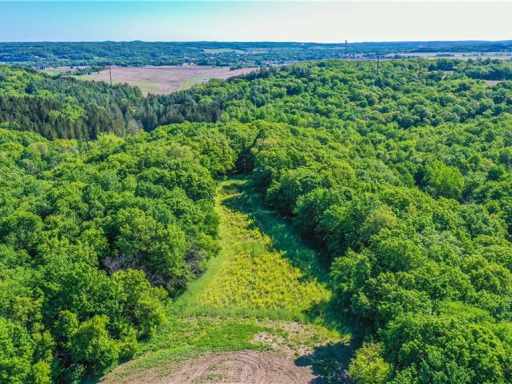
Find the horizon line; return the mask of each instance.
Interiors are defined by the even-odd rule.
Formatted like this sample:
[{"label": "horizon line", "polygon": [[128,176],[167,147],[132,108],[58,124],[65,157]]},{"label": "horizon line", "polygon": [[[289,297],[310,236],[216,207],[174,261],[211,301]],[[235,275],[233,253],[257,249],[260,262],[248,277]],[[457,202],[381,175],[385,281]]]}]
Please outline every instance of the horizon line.
[{"label": "horizon line", "polygon": [[235,44],[244,43],[263,44],[267,43],[294,44],[338,45],[353,44],[375,44],[398,43],[484,43],[505,43],[512,42],[512,38],[508,39],[491,40],[487,39],[472,39],[420,40],[355,40],[351,41],[347,40],[337,41],[284,40],[202,40],[141,40],[137,39],[133,40],[114,40],[110,39],[100,40],[23,40],[17,41],[13,40],[5,41],[0,40],[0,44],[12,44],[49,43],[133,43],[137,42],[146,43],[220,43]]}]

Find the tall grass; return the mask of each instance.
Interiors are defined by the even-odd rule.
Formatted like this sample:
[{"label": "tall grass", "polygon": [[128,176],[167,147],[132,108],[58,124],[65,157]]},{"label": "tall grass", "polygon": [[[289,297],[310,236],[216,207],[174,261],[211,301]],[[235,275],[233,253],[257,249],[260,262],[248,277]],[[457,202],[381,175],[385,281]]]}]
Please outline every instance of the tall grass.
[{"label": "tall grass", "polygon": [[307,248],[298,238],[288,224],[276,217],[262,206],[258,197],[247,188],[246,181],[237,179],[221,182],[218,192],[217,211],[220,217],[221,252],[219,256],[211,261],[205,276],[190,286],[188,292],[178,301],[189,311],[234,310],[240,314],[264,314],[268,317],[277,318],[297,318],[306,312],[330,299],[330,292],[320,280],[321,270],[313,251]]}]

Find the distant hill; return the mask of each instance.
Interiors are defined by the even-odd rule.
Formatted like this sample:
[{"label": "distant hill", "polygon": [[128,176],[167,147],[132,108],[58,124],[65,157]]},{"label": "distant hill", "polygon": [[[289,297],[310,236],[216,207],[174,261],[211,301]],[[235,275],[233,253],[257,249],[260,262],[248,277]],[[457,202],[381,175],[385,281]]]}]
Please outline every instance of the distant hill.
[{"label": "distant hill", "polygon": [[418,42],[375,42],[326,44],[289,42],[144,42],[140,41],[122,42],[104,41],[106,42],[44,42],[0,43],[0,62],[34,67],[126,65],[132,66],[145,65],[178,65],[186,63],[238,67],[280,64],[297,61],[331,59],[357,56],[370,58],[376,55],[440,53],[444,54],[467,53],[506,53],[512,51],[512,41],[440,41]]}]

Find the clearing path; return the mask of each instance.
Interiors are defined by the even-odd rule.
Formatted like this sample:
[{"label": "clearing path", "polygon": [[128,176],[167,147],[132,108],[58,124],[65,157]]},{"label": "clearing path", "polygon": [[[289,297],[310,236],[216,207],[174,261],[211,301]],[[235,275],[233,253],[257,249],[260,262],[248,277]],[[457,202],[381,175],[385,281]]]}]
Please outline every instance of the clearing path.
[{"label": "clearing path", "polygon": [[281,318],[285,316],[293,318],[330,300],[331,293],[320,280],[326,274],[319,265],[315,252],[304,245],[287,223],[276,217],[273,212],[264,208],[258,195],[252,191],[246,180],[235,179],[222,182],[218,188],[216,209],[220,219],[219,229],[221,248],[219,256],[211,261],[204,276],[190,285],[187,291],[178,302],[189,310],[194,309],[204,313],[205,310],[238,310],[244,313],[251,312],[262,315]]},{"label": "clearing path", "polygon": [[172,319],[167,327],[147,345],[139,357],[119,367],[106,377],[102,383],[147,384],[293,384],[322,383],[322,375],[331,375],[330,369],[339,370],[339,363],[333,368],[332,361],[340,362],[349,352],[350,337],[325,326],[321,314],[332,293],[324,282],[325,272],[319,264],[315,252],[303,244],[288,223],[280,219],[271,211],[264,208],[260,198],[244,179],[232,179],[220,183],[215,205],[220,219],[219,227],[221,251],[218,256],[211,260],[204,275],[192,283],[184,294],[170,307]]}]

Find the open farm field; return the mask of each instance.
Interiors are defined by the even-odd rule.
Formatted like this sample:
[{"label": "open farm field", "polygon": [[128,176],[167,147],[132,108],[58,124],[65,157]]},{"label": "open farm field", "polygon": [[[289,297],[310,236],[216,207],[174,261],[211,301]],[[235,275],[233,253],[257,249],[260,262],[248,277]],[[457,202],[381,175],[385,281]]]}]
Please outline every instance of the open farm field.
[{"label": "open farm field", "polygon": [[[144,94],[168,94],[180,90],[187,89],[194,85],[213,79],[226,79],[246,74],[255,71],[257,68],[244,68],[232,70],[228,67],[200,66],[191,65],[189,66],[161,66],[157,67],[153,66],[135,67],[112,67],[112,80],[113,84],[127,84],[139,87]],[[93,74],[79,76],[80,79],[86,80],[110,82],[110,70],[106,69]]]}]

